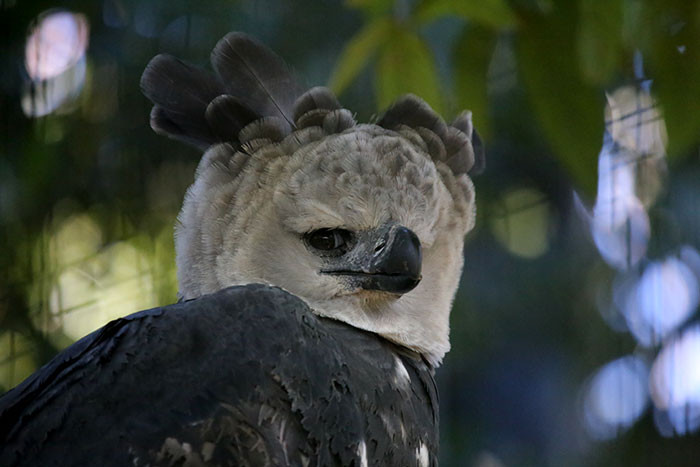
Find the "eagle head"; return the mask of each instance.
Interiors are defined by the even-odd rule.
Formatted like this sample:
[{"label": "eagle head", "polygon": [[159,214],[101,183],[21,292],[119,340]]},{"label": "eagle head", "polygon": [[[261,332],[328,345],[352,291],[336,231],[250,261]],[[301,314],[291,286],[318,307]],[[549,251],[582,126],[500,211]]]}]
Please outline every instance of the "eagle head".
[{"label": "eagle head", "polygon": [[[176,229],[176,253],[181,298],[190,299],[234,285],[261,283],[276,285],[305,300],[314,312],[378,334],[424,355],[432,364],[438,365],[449,348],[449,314],[463,266],[463,238],[475,223],[474,188],[468,173],[481,164],[480,142],[472,127],[470,112],[463,112],[449,125],[419,98],[410,94],[396,101],[375,124],[358,124],[327,88],[313,88],[303,93],[294,91],[277,56],[249,37],[235,32],[221,40],[211,57],[218,76],[211,79],[201,122],[182,121],[182,102],[167,101],[158,76],[167,74],[171,83],[174,69],[191,77],[201,72],[171,58],[155,57],[141,81],[145,92],[156,104],[150,121],[155,130],[207,148],[185,199]],[[249,78],[246,70],[262,69],[251,82],[252,91],[239,84]],[[199,85],[199,93],[206,92],[207,86]],[[265,82],[264,73],[275,77]],[[267,84],[264,92],[254,93]]]}]

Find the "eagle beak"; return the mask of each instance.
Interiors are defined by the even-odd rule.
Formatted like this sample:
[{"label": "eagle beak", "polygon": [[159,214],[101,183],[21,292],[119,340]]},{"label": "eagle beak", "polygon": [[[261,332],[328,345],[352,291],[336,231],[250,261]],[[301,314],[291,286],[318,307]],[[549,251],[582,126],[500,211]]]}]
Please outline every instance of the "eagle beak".
[{"label": "eagle beak", "polygon": [[374,256],[367,273],[359,285],[364,289],[383,291],[400,294],[404,294],[415,288],[421,280],[422,255],[420,241],[414,232],[404,226],[394,226],[384,239],[380,239],[375,247]]},{"label": "eagle beak", "polygon": [[364,264],[338,270],[327,270],[322,272],[329,274],[347,277],[353,288],[381,291],[397,294],[404,294],[414,289],[419,283],[421,279],[422,254],[420,241],[415,233],[406,227],[396,224],[391,226],[370,242],[365,243],[363,250]]}]

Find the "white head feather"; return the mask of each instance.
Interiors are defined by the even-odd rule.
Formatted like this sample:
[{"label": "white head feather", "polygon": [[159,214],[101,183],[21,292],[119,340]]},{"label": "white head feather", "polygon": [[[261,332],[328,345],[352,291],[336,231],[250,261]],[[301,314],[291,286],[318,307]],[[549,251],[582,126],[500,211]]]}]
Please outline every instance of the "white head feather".
[{"label": "white head feather", "polygon": [[[375,125],[357,125],[337,134],[326,134],[319,126],[297,131],[279,143],[246,146],[238,152],[228,144],[214,146],[206,153],[199,166],[195,182],[187,194],[179,220],[176,237],[177,264],[181,295],[187,299],[216,291],[228,286],[259,282],[277,285],[304,299],[317,314],[334,318],[376,333],[423,354],[436,365],[449,349],[449,313],[461,274],[463,237],[474,223],[474,192],[472,183],[466,174],[455,176],[445,163],[433,160],[419,134],[412,129],[388,130]],[[416,288],[400,296],[375,291],[351,290],[338,277],[322,274],[322,259],[307,248],[303,240],[303,234],[322,228],[341,228],[356,232],[374,229],[391,222],[405,226],[418,236],[423,250],[422,280]]]}]

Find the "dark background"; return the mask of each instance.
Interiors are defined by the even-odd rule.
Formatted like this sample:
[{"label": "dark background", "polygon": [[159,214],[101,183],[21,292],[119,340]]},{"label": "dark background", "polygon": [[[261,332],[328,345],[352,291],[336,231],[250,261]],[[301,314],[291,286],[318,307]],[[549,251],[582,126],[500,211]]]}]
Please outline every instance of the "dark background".
[{"label": "dark background", "polygon": [[251,33],[285,58],[306,85],[330,85],[361,122],[369,120],[401,93],[413,92],[424,97],[448,119],[469,107],[487,148],[487,171],[477,178],[478,226],[467,236],[464,273],[452,315],[452,350],[437,373],[441,399],[441,464],[446,465],[696,465],[700,454],[700,332],[697,321],[700,274],[700,78],[700,6],[696,1],[567,0],[393,1],[282,1],[80,0],[63,2],[0,0],[0,390],[10,389],[66,345],[110,320],[143,309],[176,301],[172,226],[201,154],[152,133],[147,122],[151,104],[140,94],[139,77],[149,59],[162,51],[204,66],[216,41],[231,29]]}]

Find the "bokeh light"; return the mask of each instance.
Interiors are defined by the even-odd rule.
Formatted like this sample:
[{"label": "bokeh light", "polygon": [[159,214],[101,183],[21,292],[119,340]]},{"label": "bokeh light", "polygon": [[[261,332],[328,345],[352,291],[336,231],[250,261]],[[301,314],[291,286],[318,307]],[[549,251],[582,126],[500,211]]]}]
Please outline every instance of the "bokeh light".
[{"label": "bokeh light", "polygon": [[629,428],[644,412],[648,404],[647,375],[648,370],[645,363],[636,356],[627,356],[608,363],[597,371],[590,380],[584,390],[583,403],[585,425],[588,431],[595,439],[610,439]]},{"label": "bokeh light", "polygon": [[626,86],[609,95],[606,110],[607,131],[604,144],[599,156],[598,190],[591,223],[592,232],[595,243],[603,258],[613,267],[624,270],[635,265],[646,255],[650,234],[650,223],[646,209],[655,201],[661,186],[660,180],[664,171],[665,141],[665,125],[648,91]]},{"label": "bokeh light", "polygon": [[498,214],[492,218],[491,229],[496,239],[511,253],[517,256],[531,259],[540,256],[546,252],[548,247],[550,223],[549,205],[544,194],[533,188],[519,188],[508,192],[503,196],[498,207],[494,207]]},{"label": "bokeh light", "polygon": [[[153,239],[143,236],[128,237],[121,241],[105,244],[103,233],[98,223],[88,213],[76,213],[56,222],[56,227],[47,232],[47,239],[41,239],[38,244],[36,265],[50,266],[50,270],[36,270],[37,280],[35,284],[35,299],[38,304],[47,299],[48,313],[38,313],[33,315],[36,327],[46,333],[59,332],[74,341],[112,320],[140,310],[154,307],[160,304],[156,282],[174,276],[174,253],[168,248],[166,271],[156,268],[156,255],[163,250],[157,246],[160,241],[170,244],[171,230],[169,225],[164,227],[161,235]],[[44,286],[49,277],[48,297],[44,296]],[[174,296],[174,290],[169,295]]]},{"label": "bokeh light", "polygon": [[656,358],[651,370],[650,383],[651,393],[655,406],[664,412],[667,419],[676,434],[684,434],[695,431],[700,427],[700,325],[696,324],[686,329],[678,338],[667,343]]},{"label": "bokeh light", "polygon": [[649,220],[646,211],[634,193],[634,166],[626,164],[620,164],[617,156],[606,147],[600,154],[599,163],[599,180],[597,201],[594,209],[592,229],[594,241],[602,257],[615,268],[624,269],[637,263],[643,258],[646,253],[650,234]]},{"label": "bokeh light", "polygon": [[[640,345],[652,349],[665,342],[652,367],[649,383],[655,407],[654,420],[659,432],[665,436],[691,433],[700,427],[700,329],[697,325],[685,330],[679,338],[668,340],[695,312],[699,303],[700,257],[694,247],[687,245],[661,259],[649,260],[647,256],[651,234],[651,224],[648,210],[656,201],[663,185],[665,170],[666,130],[659,111],[649,92],[649,82],[645,81],[637,88],[624,86],[608,97],[606,138],[599,160],[599,178],[598,193],[591,224],[594,241],[603,259],[619,272],[613,286],[614,304],[624,318],[627,329]],[[611,363],[600,370],[587,389],[585,421],[593,437],[608,439],[638,419],[638,405],[628,406],[641,397],[639,363],[632,364],[623,359],[626,365]],[[615,398],[631,397],[623,405],[616,403]]]},{"label": "bokeh light", "polygon": [[88,45],[88,22],[84,15],[71,13],[66,11],[55,11],[42,15],[28,37],[25,50],[25,60],[26,68],[30,78],[37,81],[54,78],[67,70],[83,58]]},{"label": "bokeh light", "polygon": [[699,296],[697,279],[687,265],[675,256],[671,256],[662,261],[655,261],[646,266],[641,276],[628,290],[623,305],[623,310],[629,329],[638,341],[645,346],[656,345],[686,320],[696,309]]},{"label": "bokeh light", "polygon": [[67,101],[79,94],[85,81],[86,71],[85,56],[89,40],[89,24],[87,18],[83,15],[60,10],[46,12],[39,16],[27,39],[25,50],[25,66],[29,79],[23,94],[22,107],[26,115],[37,117],[49,114]]},{"label": "bokeh light", "polygon": [[639,154],[660,156],[664,154],[667,140],[666,128],[659,109],[648,90],[649,82],[644,82],[640,89],[634,86],[624,86],[607,95],[606,118],[608,125],[608,130],[613,141],[623,149]]}]

